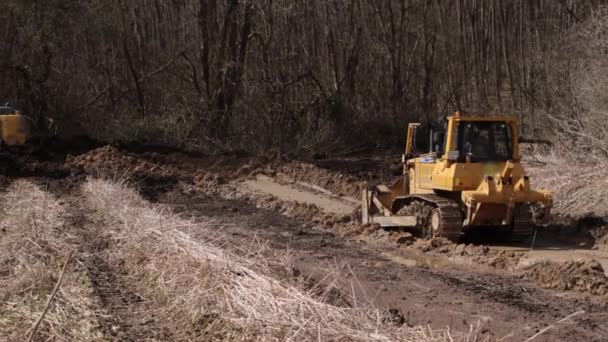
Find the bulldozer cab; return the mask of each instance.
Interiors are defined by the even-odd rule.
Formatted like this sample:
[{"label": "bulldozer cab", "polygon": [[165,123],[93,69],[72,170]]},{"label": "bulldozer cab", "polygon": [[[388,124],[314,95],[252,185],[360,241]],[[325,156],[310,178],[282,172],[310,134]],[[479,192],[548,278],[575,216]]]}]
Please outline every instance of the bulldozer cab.
[{"label": "bulldozer cab", "polygon": [[405,159],[415,158],[427,154],[435,154],[440,157],[443,154],[445,141],[445,126],[437,123],[431,123],[423,126],[419,123],[410,123],[408,126],[405,154]]},{"label": "bulldozer cab", "polygon": [[0,106],[0,115],[13,115],[18,113],[18,112],[15,108],[11,107],[8,105],[2,105],[4,106]]},{"label": "bulldozer cab", "polygon": [[[502,162],[518,159],[517,142],[517,128],[515,119],[507,118],[461,117],[458,113],[448,118],[441,124],[430,124],[422,130],[419,123],[409,124],[404,161],[421,156],[433,156],[440,160],[462,163],[483,163]],[[417,149],[421,145],[425,148]]]},{"label": "bulldozer cab", "polygon": [[513,153],[512,134],[509,125],[503,121],[486,121],[482,122],[463,122],[458,125],[457,134],[457,141],[458,161],[462,162],[466,161],[475,162],[493,162],[506,161],[513,158]]},{"label": "bulldozer cab", "polygon": [[445,155],[446,159],[457,162],[478,163],[493,163],[511,161],[519,161],[519,150],[517,136],[518,129],[516,119],[511,117],[498,118],[472,117],[463,117],[457,114],[449,119],[450,138],[446,143],[446,150],[451,151],[451,155]]}]

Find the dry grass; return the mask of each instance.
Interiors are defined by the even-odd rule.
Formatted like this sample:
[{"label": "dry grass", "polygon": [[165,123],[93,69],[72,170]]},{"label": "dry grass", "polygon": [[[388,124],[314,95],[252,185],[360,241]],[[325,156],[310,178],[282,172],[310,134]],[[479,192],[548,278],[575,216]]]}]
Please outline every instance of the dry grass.
[{"label": "dry grass", "polygon": [[[25,181],[15,181],[0,197],[0,288],[0,341],[3,335],[11,340],[22,340],[33,323],[39,316],[58,276],[65,256],[72,246],[67,242],[69,238],[63,230],[65,223],[63,219],[64,209],[56,198],[32,183]],[[91,310],[91,289],[80,266],[73,263],[51,308],[42,324],[36,340],[47,340],[52,337],[57,341],[89,341],[99,339]]]},{"label": "dry grass", "polygon": [[162,317],[164,328],[172,331],[176,339],[303,340],[450,341],[448,332],[434,332],[422,327],[413,328],[384,325],[380,312],[369,308],[338,307],[277,277],[272,270],[279,261],[270,259],[258,250],[234,253],[218,247],[219,236],[215,233],[213,225],[186,220],[152,206],[124,184],[92,179],[83,184],[83,194],[87,205],[96,210],[109,227],[113,240],[108,257],[111,262],[123,264],[144,298],[152,303],[157,317]]},{"label": "dry grass", "polygon": [[579,217],[591,214],[602,216],[608,215],[608,208],[605,204],[608,199],[608,176],[605,165],[600,162],[585,164],[574,160],[555,150],[548,150],[543,153],[537,153],[528,158],[526,170],[530,175],[534,187],[554,191],[554,209],[557,214]]}]

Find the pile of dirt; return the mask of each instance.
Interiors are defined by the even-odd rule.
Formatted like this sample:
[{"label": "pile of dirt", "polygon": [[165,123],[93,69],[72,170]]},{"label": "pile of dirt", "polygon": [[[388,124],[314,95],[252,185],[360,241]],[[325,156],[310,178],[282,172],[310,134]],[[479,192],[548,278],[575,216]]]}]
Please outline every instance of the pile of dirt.
[{"label": "pile of dirt", "polygon": [[538,263],[531,266],[526,270],[526,277],[536,280],[542,287],[560,290],[573,290],[581,292],[604,296],[608,295],[608,280],[601,265],[596,260],[575,260],[562,263],[551,262],[547,261]]},{"label": "pile of dirt", "polygon": [[226,184],[223,178],[216,174],[209,173],[201,177],[197,176],[194,181],[194,185],[185,184],[181,184],[181,190],[185,193],[193,193],[202,192],[208,194],[219,194],[224,198],[234,200],[241,200],[252,204],[259,208],[274,211],[293,218],[306,222],[311,226],[320,226],[326,229],[331,229],[339,234],[346,235],[352,235],[359,232],[359,225],[355,223],[353,215],[341,215],[326,213],[314,204],[304,203],[293,201],[286,201],[269,194],[263,194],[245,190],[230,184]]},{"label": "pile of dirt", "polygon": [[[276,173],[275,168],[280,166],[269,158],[251,158],[246,162],[241,161],[240,166],[234,163],[227,165],[210,165],[208,169],[199,169],[176,163],[166,163],[152,155],[144,158],[139,155],[134,155],[112,146],[106,146],[78,156],[67,156],[66,165],[70,167],[81,169],[88,174],[125,177],[139,185],[140,191],[147,199],[153,200],[161,193],[169,191],[182,182],[181,190],[187,193],[200,192],[211,194],[221,193],[222,197],[245,200],[254,203],[257,207],[279,212],[288,216],[304,220],[313,224],[335,229],[341,233],[347,234],[352,231],[355,220],[353,215],[339,215],[327,214],[314,205],[289,201],[283,201],[273,196],[245,191],[229,183],[229,180],[252,176],[258,173],[271,174]],[[281,168],[286,171],[291,168]]]},{"label": "pile of dirt", "polygon": [[413,201],[412,203],[403,207],[397,211],[397,216],[414,216],[425,217],[429,216],[432,210],[432,207],[428,205],[421,201]]},{"label": "pile of dirt", "polygon": [[362,157],[340,157],[317,159],[309,161],[318,167],[332,172],[345,174],[353,177],[358,180],[368,182],[374,185],[391,183],[397,176],[401,176],[403,171],[403,164],[401,160],[401,154],[397,155],[389,155],[379,156],[376,152],[368,158]]},{"label": "pile of dirt", "polygon": [[70,167],[79,168],[90,174],[101,174],[117,176],[124,176],[137,173],[140,174],[152,174],[163,177],[178,176],[180,171],[170,165],[161,165],[157,163],[147,161],[137,157],[128,154],[110,145],[92,150],[84,154],[76,156],[69,155],[66,158],[65,164]]},{"label": "pile of dirt", "polygon": [[396,214],[398,216],[418,216],[417,224],[418,228],[423,232],[423,228],[427,226],[429,221],[428,220],[433,209],[432,207],[428,205],[421,201],[414,201],[408,205],[406,205],[398,210]]},{"label": "pile of dirt", "polygon": [[476,264],[483,265],[496,269],[503,270],[515,270],[525,254],[520,252],[500,250],[501,251],[492,251],[488,246],[471,244],[456,244],[444,238],[435,238],[426,240],[420,239],[416,240],[409,248],[413,248],[423,253],[436,254],[440,254],[449,257],[466,257]]},{"label": "pile of dirt", "polygon": [[[494,254],[489,260],[487,258],[487,265],[497,269],[515,269],[519,264],[522,259],[525,256],[524,253],[511,251],[501,250]],[[480,261],[479,258],[476,258],[476,261]]]},{"label": "pile of dirt", "polygon": [[149,161],[129,154],[112,146],[105,146],[74,157],[70,155],[66,157],[65,165],[69,168],[83,170],[86,174],[93,175],[103,175],[104,177],[125,178],[137,185],[142,195],[148,200],[155,201],[160,194],[167,192],[173,189],[180,180],[191,180],[192,178],[189,174],[178,169],[170,164],[162,164]]},{"label": "pile of dirt", "polygon": [[411,247],[423,252],[430,252],[444,254],[451,256],[456,256],[485,257],[489,256],[491,253],[490,249],[485,245],[463,244],[456,244],[445,238],[439,237],[429,239],[418,239]]},{"label": "pile of dirt", "polygon": [[276,171],[285,174],[295,180],[310,183],[331,191],[335,194],[341,196],[348,196],[358,198],[364,183],[352,176],[329,171],[308,163],[293,161],[278,166]]},{"label": "pile of dirt", "polygon": [[420,239],[415,241],[412,247],[422,252],[433,252],[445,254],[454,251],[457,245],[453,243],[449,240],[445,238],[439,237],[438,238],[426,239]]}]

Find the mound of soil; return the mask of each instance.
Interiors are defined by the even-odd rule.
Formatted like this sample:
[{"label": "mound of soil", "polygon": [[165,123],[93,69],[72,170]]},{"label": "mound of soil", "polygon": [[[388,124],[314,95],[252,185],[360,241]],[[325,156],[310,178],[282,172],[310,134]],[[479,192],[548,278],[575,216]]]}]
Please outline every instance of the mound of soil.
[{"label": "mound of soil", "polygon": [[351,176],[326,170],[318,167],[312,164],[302,162],[292,161],[279,166],[277,171],[285,174],[295,180],[314,184],[330,191],[339,196],[348,196],[358,198],[364,183]]},{"label": "mound of soil", "polygon": [[161,165],[132,156],[112,146],[105,146],[78,156],[71,156],[66,157],[66,165],[82,169],[89,174],[102,174],[122,176],[134,173],[144,174],[153,174],[157,176],[169,177],[178,175],[178,171],[169,165]]},{"label": "mound of soil", "polygon": [[519,263],[524,256],[523,253],[511,251],[501,250],[492,257],[491,257],[487,263],[488,265],[498,269],[514,269]]},{"label": "mound of soil", "polygon": [[445,238],[439,237],[440,238],[424,239],[420,239],[416,240],[412,247],[423,252],[431,252],[443,254],[450,256],[484,257],[478,261],[488,265],[490,262],[491,253],[488,247],[483,245],[463,244],[456,244]]},{"label": "mound of soil", "polygon": [[413,201],[412,203],[403,207],[397,211],[397,216],[415,216],[426,217],[432,212],[432,207],[420,201]]},{"label": "mound of soil", "polygon": [[170,191],[176,186],[179,180],[190,179],[189,175],[172,166],[151,162],[131,155],[112,146],[105,146],[75,157],[70,155],[66,157],[65,165],[71,168],[79,169],[90,175],[103,175],[107,177],[114,177],[125,178],[136,184],[143,196],[149,200],[155,201],[160,194]]},{"label": "mound of soil", "polygon": [[524,253],[504,250],[498,251],[492,251],[488,246],[471,244],[455,244],[444,238],[435,238],[426,240],[420,239],[416,240],[410,247],[419,250],[420,252],[433,254],[441,254],[447,257],[466,257],[476,264],[489,266],[489,267],[502,270],[515,270],[524,256]]},{"label": "mound of soil", "polygon": [[395,177],[402,175],[403,169],[403,165],[401,161],[401,155],[388,155],[380,157],[376,154],[371,158],[358,157],[348,158],[339,158],[317,159],[310,162],[320,168],[332,172],[345,174],[353,177],[361,181],[369,182],[374,185],[381,184],[387,184],[394,181]]},{"label": "mound of soil", "polygon": [[608,295],[608,280],[601,265],[596,260],[576,260],[562,263],[550,262],[546,261],[532,265],[527,269],[526,276],[537,281],[542,287],[560,290],[571,290],[604,296]]},{"label": "mound of soil", "polygon": [[417,249],[423,252],[432,252],[430,251],[441,253],[448,253],[454,250],[457,245],[453,243],[449,240],[445,238],[439,237],[440,238],[424,239],[420,239],[415,241],[412,247]]}]

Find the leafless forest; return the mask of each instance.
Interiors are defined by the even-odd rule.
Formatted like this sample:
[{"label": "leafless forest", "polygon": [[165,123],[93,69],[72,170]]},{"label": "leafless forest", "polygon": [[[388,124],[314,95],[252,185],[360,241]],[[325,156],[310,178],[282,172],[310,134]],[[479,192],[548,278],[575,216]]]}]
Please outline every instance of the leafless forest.
[{"label": "leafless forest", "polygon": [[4,0],[0,5],[0,97],[38,119],[47,115],[56,121],[61,135],[85,135],[105,141],[133,141],[207,151],[279,149],[283,151],[344,151],[363,148],[400,148],[406,122],[436,118],[456,110],[479,114],[517,115],[523,123],[521,135],[545,138],[603,156],[608,154],[604,133],[608,126],[597,121],[608,112],[607,13],[601,1],[551,0],[456,0],[384,0],[380,1],[344,0],[133,0],[46,0]]},{"label": "leafless forest", "polygon": [[[0,0],[0,341],[388,341],[431,342],[510,341],[515,342],[608,341],[608,120],[608,0]],[[453,117],[448,135],[426,133],[429,125],[456,111],[483,116],[514,116],[520,120],[518,145],[511,119],[473,120]],[[437,145],[445,139],[443,152],[416,157],[423,148],[411,148],[403,159],[406,126],[412,122],[423,122],[416,139]],[[17,115],[7,102],[33,120]]]}]

